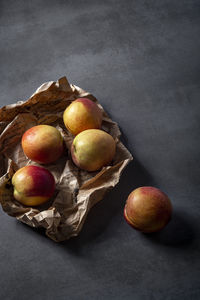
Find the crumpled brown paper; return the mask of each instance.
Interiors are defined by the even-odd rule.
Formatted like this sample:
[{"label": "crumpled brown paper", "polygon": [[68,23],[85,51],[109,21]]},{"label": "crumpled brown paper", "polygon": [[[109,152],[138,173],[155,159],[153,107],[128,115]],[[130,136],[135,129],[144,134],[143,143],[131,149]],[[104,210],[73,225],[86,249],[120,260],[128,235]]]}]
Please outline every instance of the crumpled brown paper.
[{"label": "crumpled brown paper", "polygon": [[[42,227],[46,229],[46,235],[50,238],[57,242],[65,240],[77,235],[80,231],[91,207],[103,198],[104,194],[118,183],[122,171],[132,159],[131,154],[119,140],[120,131],[116,123],[111,120],[93,95],[72,84],[70,85],[65,76],[56,82],[53,81],[42,84],[30,98],[26,102],[20,101],[15,104],[8,105],[0,109],[0,201],[4,211],[9,215],[14,217],[32,227]],[[11,183],[11,179],[14,173],[20,168],[26,165],[32,164],[38,165],[25,157],[21,147],[21,139],[24,132],[29,128],[39,124],[48,124],[54,126],[62,133],[66,147],[63,155],[57,162],[44,166],[54,174],[56,182],[56,191],[54,197],[50,201],[43,205],[35,208],[27,207],[16,201],[13,196],[13,189]],[[117,142],[117,150],[112,164],[103,168],[98,172],[89,172],[81,170],[74,165],[71,159],[69,150],[73,137],[64,126],[62,116],[65,109],[72,101],[80,97],[87,97],[97,103],[103,112],[103,118],[102,129],[111,134]]]}]

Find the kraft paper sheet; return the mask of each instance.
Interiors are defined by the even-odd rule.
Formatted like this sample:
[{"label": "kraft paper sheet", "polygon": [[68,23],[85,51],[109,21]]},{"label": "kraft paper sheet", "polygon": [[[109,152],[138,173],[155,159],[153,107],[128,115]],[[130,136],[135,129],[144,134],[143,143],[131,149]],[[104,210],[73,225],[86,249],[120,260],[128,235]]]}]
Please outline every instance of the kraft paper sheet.
[{"label": "kraft paper sheet", "polygon": [[[9,215],[30,226],[35,227],[41,227],[45,228],[46,235],[53,240],[58,242],[63,241],[79,234],[89,211],[92,206],[103,198],[106,192],[113,187],[119,182],[121,173],[126,166],[132,159],[132,155],[120,141],[120,131],[116,122],[112,121],[94,96],[73,84],[69,84],[67,79],[64,77],[55,82],[52,81],[42,84],[30,98],[26,101],[20,101],[15,104],[8,105],[0,109],[0,202],[4,211]],[[48,124],[57,128],[61,133],[64,139],[65,149],[61,158],[53,164],[43,165],[54,175],[56,182],[56,190],[53,198],[43,205],[31,208],[23,205],[15,200],[13,196],[13,188],[11,183],[11,179],[14,173],[21,167],[32,164],[37,165],[26,157],[23,152],[21,145],[21,139],[24,132],[28,129],[38,124]],[[103,118],[102,129],[113,136],[117,145],[115,157],[111,165],[105,167],[101,170],[97,172],[87,172],[76,167],[72,161],[70,155],[70,147],[74,137],[68,132],[64,125],[62,116],[64,111],[69,104],[79,97],[86,97],[97,103],[103,112]]]}]

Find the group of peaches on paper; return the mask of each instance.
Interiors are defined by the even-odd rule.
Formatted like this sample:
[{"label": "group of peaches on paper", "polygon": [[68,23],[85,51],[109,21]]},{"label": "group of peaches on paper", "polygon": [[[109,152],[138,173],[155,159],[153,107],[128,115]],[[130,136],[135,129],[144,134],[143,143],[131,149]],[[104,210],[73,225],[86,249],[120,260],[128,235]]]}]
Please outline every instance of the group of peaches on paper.
[{"label": "group of peaches on paper", "polygon": [[[102,121],[102,112],[98,105],[90,99],[84,98],[78,98],[69,105],[65,110],[63,114],[63,120],[66,128],[74,137],[71,147],[71,158],[74,164],[79,168],[89,172],[101,170],[102,167],[107,166],[111,163],[115,155],[116,149],[116,142],[110,134],[101,129]],[[127,199],[124,209],[124,216],[127,222],[134,228],[143,232],[155,232],[160,230],[167,224],[171,217],[172,211],[172,205],[167,195],[157,188],[145,186],[138,188],[131,192]],[[46,202],[53,197],[55,190],[55,180],[51,172],[42,166],[28,165],[18,170],[12,177],[13,195],[16,200],[26,206],[38,206]],[[30,160],[42,165],[53,163],[63,155],[63,138],[59,130],[52,126],[48,125],[38,125],[29,129],[23,134],[21,142],[24,153]]]}]

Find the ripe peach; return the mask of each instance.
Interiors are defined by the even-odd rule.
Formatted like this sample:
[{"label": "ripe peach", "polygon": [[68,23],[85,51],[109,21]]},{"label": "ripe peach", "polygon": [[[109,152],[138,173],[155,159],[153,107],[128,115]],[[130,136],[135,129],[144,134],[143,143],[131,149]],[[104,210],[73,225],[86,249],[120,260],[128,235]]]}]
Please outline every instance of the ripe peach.
[{"label": "ripe peach", "polygon": [[102,113],[100,109],[97,104],[89,99],[85,98],[78,98],[69,105],[64,112],[63,116],[63,120],[66,127],[73,135],[76,135],[81,132],[88,129],[97,129],[101,128],[102,118]]},{"label": "ripe peach", "polygon": [[75,164],[80,168],[89,171],[94,171],[98,170],[104,166],[109,164],[112,160],[115,154],[116,146],[115,142],[112,136],[104,131],[96,129],[88,129],[78,134],[75,138],[72,144],[71,148],[71,152],[72,158]]},{"label": "ripe peach", "polygon": [[12,183],[14,187],[14,198],[23,204],[29,206],[36,206],[44,203],[50,199],[54,193],[55,187],[55,181],[53,175],[46,169],[42,167],[30,165],[24,167],[20,169],[13,175],[12,179]]},{"label": "ripe peach", "polygon": [[39,125],[31,128],[27,130],[24,134],[22,138],[22,146],[23,150],[27,157],[34,161],[38,163],[45,164],[47,164],[55,161],[59,158],[63,151],[63,139],[60,133],[55,127],[47,125]]},{"label": "ripe peach", "polygon": [[160,190],[154,187],[145,187],[141,187],[136,189],[129,194],[124,210],[124,216],[127,222],[134,228],[146,233],[151,232],[155,232],[160,230],[167,224],[171,217],[172,211],[172,206],[170,201],[167,195]]}]

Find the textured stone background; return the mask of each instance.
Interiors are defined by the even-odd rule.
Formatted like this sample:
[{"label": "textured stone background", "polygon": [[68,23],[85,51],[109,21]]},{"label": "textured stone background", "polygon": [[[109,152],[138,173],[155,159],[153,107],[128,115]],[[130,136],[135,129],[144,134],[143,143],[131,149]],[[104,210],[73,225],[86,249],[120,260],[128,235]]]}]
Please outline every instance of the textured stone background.
[{"label": "textured stone background", "polygon": [[[79,1],[50,0],[22,1],[0,0],[0,106],[27,99],[41,83],[66,75],[71,82],[93,93],[98,99],[113,119],[118,122],[123,133],[123,141],[135,157],[135,161],[131,163],[124,173],[118,186],[107,195],[104,200],[93,208],[79,237],[62,244],[56,244],[49,240],[40,232],[18,222],[0,210],[0,268],[1,272],[0,289],[0,298],[8,300],[57,299],[84,300],[103,299],[198,299],[200,295],[199,277],[200,273],[200,199],[199,131],[200,101],[200,38],[200,1],[147,0],[121,1]],[[169,195],[174,207],[174,213],[171,223],[159,234],[145,235],[135,231],[127,225],[123,218],[123,208],[126,199],[131,190],[142,185],[153,185],[159,187]]]}]

